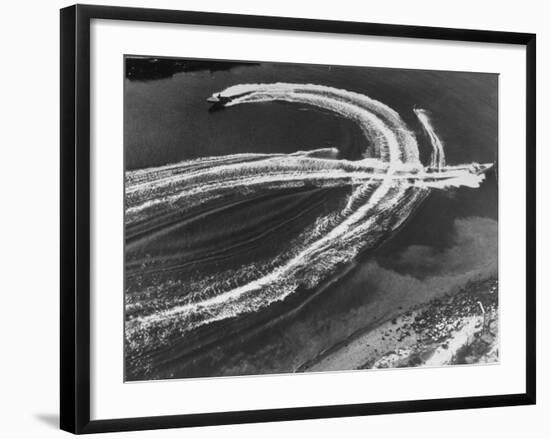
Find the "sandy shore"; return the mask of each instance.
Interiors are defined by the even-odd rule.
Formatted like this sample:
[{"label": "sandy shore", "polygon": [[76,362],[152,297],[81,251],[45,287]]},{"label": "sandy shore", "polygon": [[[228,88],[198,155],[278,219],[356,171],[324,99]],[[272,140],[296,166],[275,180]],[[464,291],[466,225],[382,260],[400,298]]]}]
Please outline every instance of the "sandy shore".
[{"label": "sandy shore", "polygon": [[498,362],[499,341],[498,336],[498,282],[495,277],[480,281],[472,281],[456,293],[431,300],[425,304],[415,306],[396,317],[360,334],[355,335],[321,354],[316,358],[301,366],[299,371],[318,371],[426,366],[437,366],[453,364],[491,363]]}]

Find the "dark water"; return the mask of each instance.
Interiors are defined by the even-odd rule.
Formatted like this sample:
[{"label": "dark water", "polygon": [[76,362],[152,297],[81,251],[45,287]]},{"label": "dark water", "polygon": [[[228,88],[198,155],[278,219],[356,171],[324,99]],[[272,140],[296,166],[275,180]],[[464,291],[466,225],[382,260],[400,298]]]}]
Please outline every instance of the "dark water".
[{"label": "dark water", "polygon": [[[239,106],[211,113],[206,98],[226,87],[242,83],[281,82],[321,84],[358,92],[380,101],[397,111],[417,137],[422,160],[426,165],[431,148],[412,109],[416,106],[429,111],[434,127],[444,143],[447,164],[496,162],[498,146],[498,75],[491,74],[263,63],[254,65],[235,65],[223,70],[194,68],[188,71],[171,73],[164,79],[125,79],[125,131],[124,146],[126,171],[174,163],[191,158],[253,152],[284,153],[336,146],[341,158],[356,160],[367,145],[363,134],[353,122],[305,106],[277,103]],[[451,289],[473,277],[496,270],[496,238],[498,203],[498,188],[495,173],[491,171],[479,189],[460,188],[447,191],[434,190],[398,233],[375,250],[361,256],[353,270],[307,300],[294,298],[270,308],[262,319],[247,326],[252,328],[229,340],[222,338],[196,353],[171,361],[163,377],[211,376],[292,371],[330,346],[408,306],[433,289]],[[214,326],[204,339],[217,340],[211,333],[224,332],[223,325]]]}]

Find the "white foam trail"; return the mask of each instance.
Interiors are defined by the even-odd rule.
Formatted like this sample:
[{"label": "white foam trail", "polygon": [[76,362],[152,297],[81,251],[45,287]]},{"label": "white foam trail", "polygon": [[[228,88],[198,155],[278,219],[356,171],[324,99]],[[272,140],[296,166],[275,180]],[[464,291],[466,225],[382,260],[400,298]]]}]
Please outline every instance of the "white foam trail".
[{"label": "white foam trail", "polygon": [[444,148],[443,144],[440,139],[435,132],[430,119],[426,110],[420,109],[415,108],[414,111],[417,116],[429,138],[433,148],[435,148],[431,158],[431,167],[435,168],[440,169],[445,166],[445,161]]},{"label": "white foam trail", "polygon": [[[241,298],[275,286],[278,292],[251,303],[246,310],[253,310],[277,300],[281,300],[296,289],[299,283],[305,282],[297,273],[307,270],[308,283],[315,284],[323,272],[328,271],[337,264],[352,259],[363,245],[369,245],[368,233],[372,230],[379,232],[376,228],[377,223],[386,233],[398,226],[415,206],[415,201],[422,199],[426,193],[421,190],[407,191],[407,185],[400,185],[394,181],[394,173],[402,168],[405,163],[411,168],[421,168],[416,140],[397,113],[384,104],[357,93],[311,84],[248,84],[231,87],[223,91],[221,95],[235,98],[226,106],[279,100],[311,105],[332,111],[357,123],[375,148],[378,159],[387,163],[384,175],[375,190],[368,189],[369,185],[361,185],[352,195],[337,224],[328,232],[308,246],[299,250],[289,259],[265,275],[254,280],[201,301],[173,307],[165,311],[135,319],[142,325],[200,310],[211,309],[210,316],[201,323],[223,318]],[[402,207],[395,216],[389,214],[397,205]],[[368,190],[368,198],[362,203],[362,197]],[[410,201],[404,204],[404,197],[411,197]],[[372,162],[372,158],[365,157],[366,163]],[[221,304],[226,310],[218,309]],[[366,239],[357,241],[361,237]]]},{"label": "white foam trail", "polygon": [[297,102],[322,108],[334,112],[354,121],[361,127],[364,133],[379,149],[377,156],[393,164],[398,160],[405,162],[420,164],[418,157],[418,149],[413,135],[408,129],[397,112],[384,104],[359,93],[313,84],[298,84],[276,83],[274,84],[242,84],[230,87],[221,92],[222,96],[232,98],[230,102],[225,105],[229,107],[245,103],[253,103],[275,101]]},{"label": "white foam trail", "polygon": [[127,225],[209,201],[232,191],[295,187],[308,183],[320,187],[348,185],[354,188],[342,211],[321,218],[290,245],[288,250],[269,265],[244,267],[190,284],[184,298],[150,314],[136,317],[127,322],[127,338],[146,330],[150,325],[163,324],[173,320],[181,333],[207,323],[260,309],[293,293],[300,286],[313,287],[340,264],[351,261],[360,250],[374,245],[402,224],[428,193],[428,188],[458,186],[478,187],[484,176],[481,168],[468,166],[446,167],[442,141],[437,136],[425,111],[416,109],[415,113],[429,136],[433,149],[431,168],[425,169],[420,162],[416,139],[396,112],[384,104],[358,93],[318,85],[277,83],[273,84],[245,84],[234,86],[215,94],[230,98],[226,106],[275,101],[295,102],[329,110],[358,124],[370,144],[374,145],[374,156],[368,156],[365,149],[364,158],[358,161],[336,160],[338,151],[333,148],[297,152],[293,154],[238,154],[221,157],[202,158],[164,167],[132,172],[127,175],[126,202]]}]

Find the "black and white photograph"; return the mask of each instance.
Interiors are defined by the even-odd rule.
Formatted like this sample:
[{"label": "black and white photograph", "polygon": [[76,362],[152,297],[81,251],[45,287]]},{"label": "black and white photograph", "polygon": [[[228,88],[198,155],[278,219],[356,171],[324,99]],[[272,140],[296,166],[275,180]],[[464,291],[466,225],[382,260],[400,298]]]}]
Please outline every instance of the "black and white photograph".
[{"label": "black and white photograph", "polygon": [[100,0],[83,3],[32,1],[5,3],[3,27],[3,147],[2,286],[1,437],[53,439],[77,435],[166,439],[345,439],[349,438],[456,439],[546,437],[550,407],[550,380],[543,378],[549,358],[550,267],[550,189],[549,87],[540,78],[550,77],[550,29],[543,2],[462,1],[455,6],[435,0],[375,2],[317,2],[237,0]]},{"label": "black and white photograph", "polygon": [[129,381],[358,370],[365,369],[488,365],[499,363],[498,216],[498,74],[491,73],[179,58],[126,55],[124,86],[124,284],[124,376]]}]

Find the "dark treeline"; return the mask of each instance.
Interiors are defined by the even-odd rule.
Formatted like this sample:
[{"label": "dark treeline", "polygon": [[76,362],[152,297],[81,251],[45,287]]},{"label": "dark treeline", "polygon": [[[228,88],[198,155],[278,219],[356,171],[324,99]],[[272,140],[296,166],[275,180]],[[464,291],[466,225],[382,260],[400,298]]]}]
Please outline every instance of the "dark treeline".
[{"label": "dark treeline", "polygon": [[144,57],[126,57],[126,78],[130,80],[137,80],[142,81],[168,78],[179,72],[208,71],[228,70],[237,66],[247,66],[258,65],[258,63],[246,62],[234,62],[201,60],[191,60],[168,58]]}]

